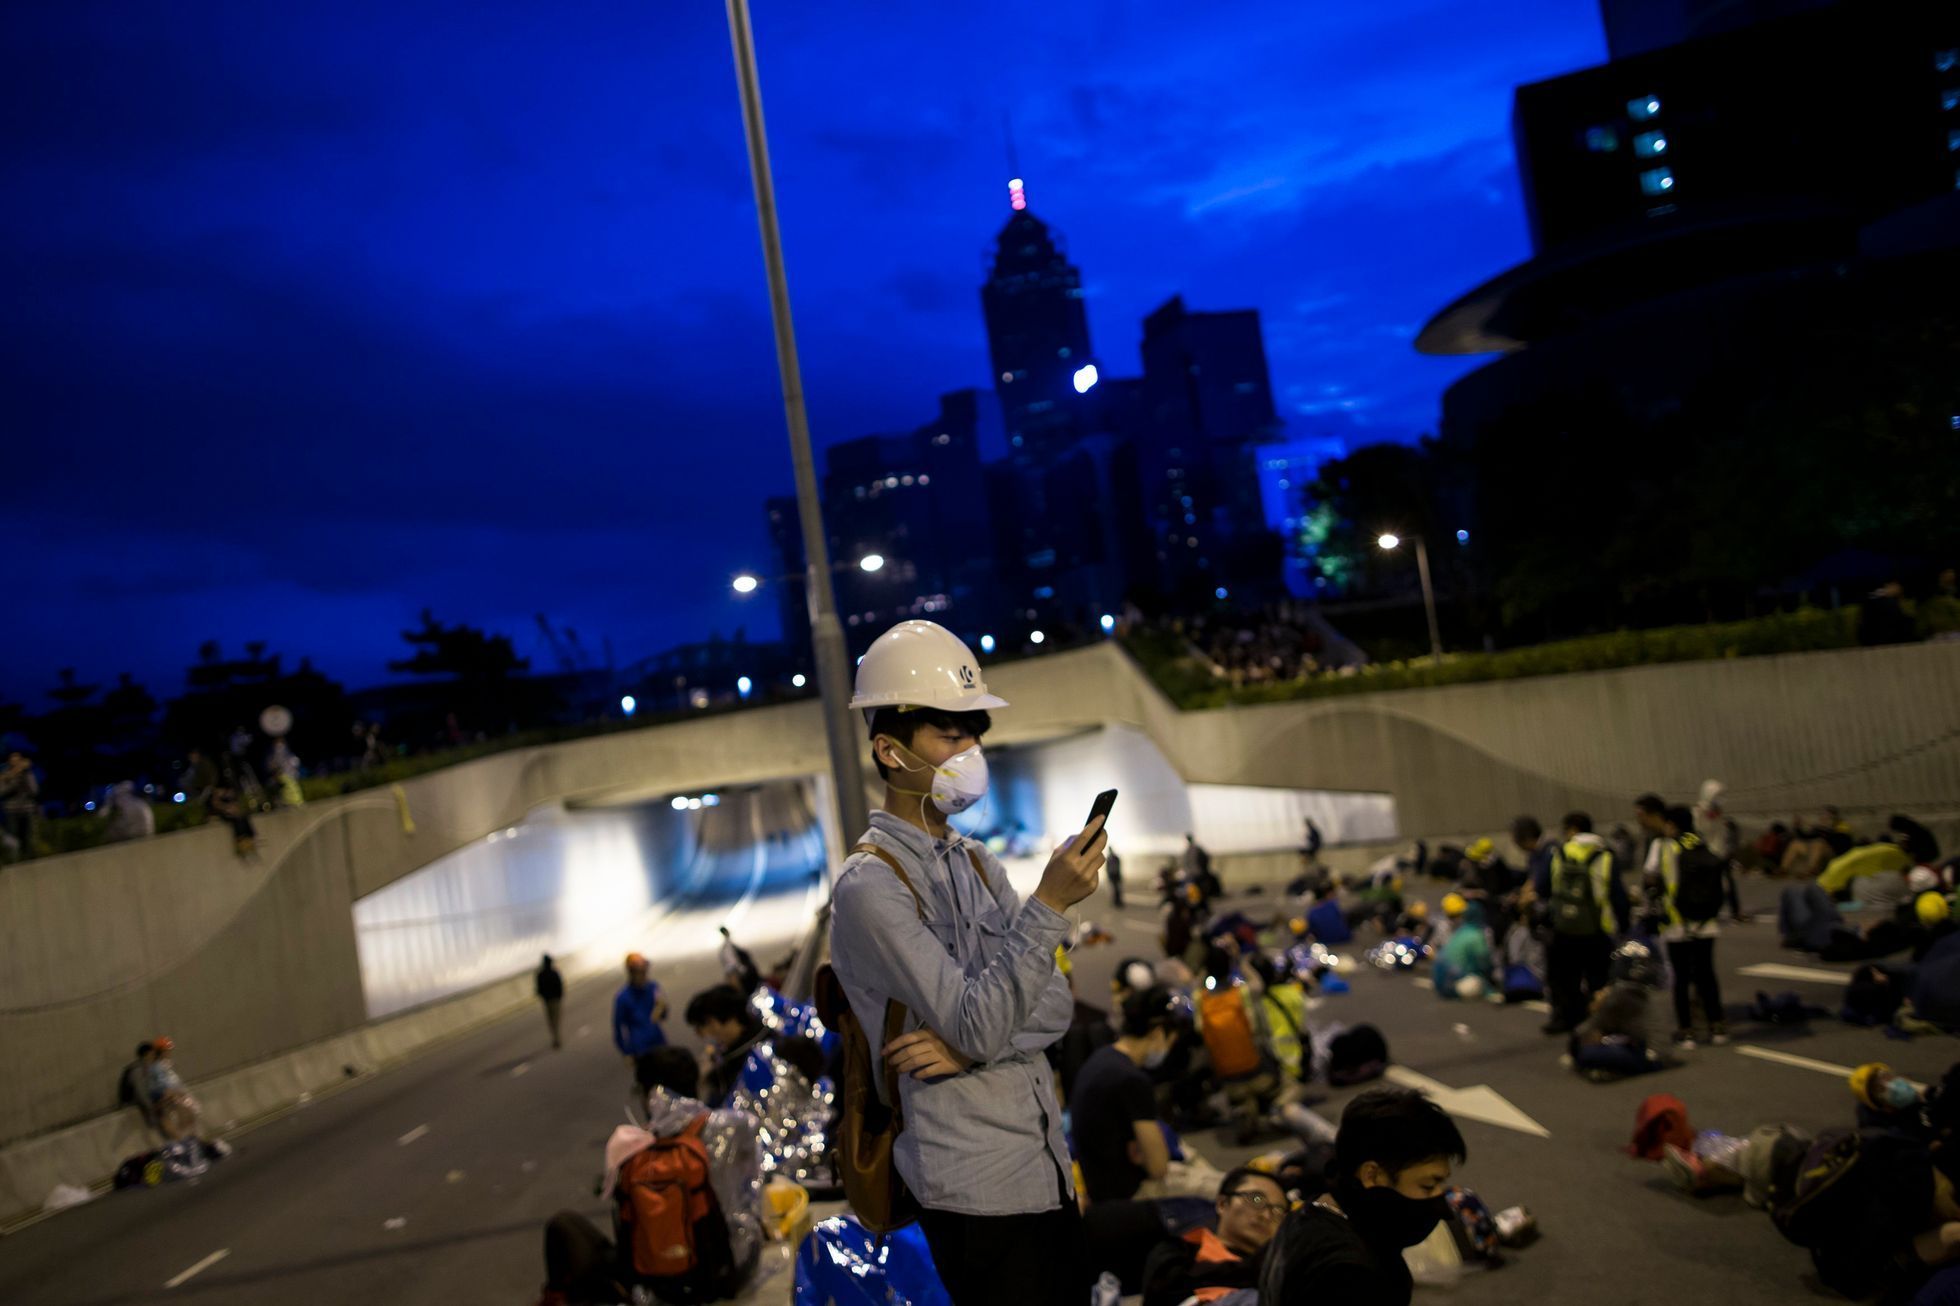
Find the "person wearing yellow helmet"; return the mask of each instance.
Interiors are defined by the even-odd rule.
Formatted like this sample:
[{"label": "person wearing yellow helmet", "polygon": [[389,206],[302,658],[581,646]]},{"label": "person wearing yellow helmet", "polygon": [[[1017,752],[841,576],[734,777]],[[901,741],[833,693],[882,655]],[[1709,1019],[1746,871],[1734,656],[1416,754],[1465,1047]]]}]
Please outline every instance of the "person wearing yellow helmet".
[{"label": "person wearing yellow helmet", "polygon": [[953,1300],[1080,1300],[1090,1285],[1071,1249],[1078,1248],[1080,1215],[1053,1077],[1043,1051],[1066,1033],[1074,1003],[1054,956],[1070,930],[1064,912],[1097,889],[1107,841],[1100,817],[1055,849],[1033,894],[1023,902],[993,854],[950,824],[985,796],[990,778],[982,742],[1005,699],[993,694],[966,643],[934,622],[901,621],[874,641],[858,665],[852,708],[863,712],[885,798],[835,879],[831,924],[831,967],[856,1022],[872,1042],[873,1059],[897,1075],[901,1121],[891,1154],[892,1177],[910,1193],[942,1281]]}]

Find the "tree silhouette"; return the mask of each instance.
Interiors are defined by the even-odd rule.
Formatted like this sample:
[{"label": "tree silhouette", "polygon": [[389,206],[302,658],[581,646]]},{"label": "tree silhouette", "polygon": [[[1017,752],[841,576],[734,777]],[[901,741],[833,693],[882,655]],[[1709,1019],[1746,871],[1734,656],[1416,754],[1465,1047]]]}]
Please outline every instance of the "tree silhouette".
[{"label": "tree silhouette", "polygon": [[423,609],[421,629],[402,632],[402,638],[417,650],[411,658],[388,662],[389,670],[413,675],[444,676],[471,683],[497,682],[529,668],[529,660],[516,657],[510,636],[488,634],[482,629],[461,624],[446,625],[436,620],[430,609]]}]

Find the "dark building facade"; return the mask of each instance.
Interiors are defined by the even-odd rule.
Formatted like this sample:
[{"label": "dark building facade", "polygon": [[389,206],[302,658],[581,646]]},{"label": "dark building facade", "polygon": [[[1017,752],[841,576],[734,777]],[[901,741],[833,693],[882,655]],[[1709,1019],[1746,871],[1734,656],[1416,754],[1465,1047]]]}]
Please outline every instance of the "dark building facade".
[{"label": "dark building facade", "polygon": [[1075,378],[1094,363],[1079,271],[1068,260],[1057,233],[1025,207],[1017,207],[998,234],[981,296],[994,376],[1011,453],[1038,459],[1057,453],[1082,430],[1085,404]]},{"label": "dark building facade", "polygon": [[1168,596],[1200,597],[1219,588],[1278,588],[1281,578],[1278,565],[1263,557],[1264,514],[1258,476],[1258,448],[1277,438],[1281,429],[1273,399],[1257,311],[1192,312],[1175,296],[1144,319],[1142,343],[1142,420],[1136,429],[1136,467],[1150,548],[1140,563],[1150,582]]},{"label": "dark building facade", "polygon": [[[1737,508],[1796,501],[1781,477],[1817,484],[1791,470],[1830,446],[1823,432],[1857,432],[1875,448],[1925,448],[1924,429],[1960,409],[1960,374],[1914,361],[1950,316],[1960,277],[1960,5],[1877,0],[1831,4],[1679,5],[1681,24],[1631,30],[1638,6],[1605,5],[1612,44],[1628,57],[1517,90],[1513,126],[1536,254],[1444,307],[1416,337],[1424,353],[1504,355],[1455,383],[1443,397],[1442,442],[1480,466],[1532,468],[1540,477],[1585,458],[1591,480],[1632,459],[1754,485]],[[1482,485],[1473,531],[1496,583],[1506,571],[1505,487]],[[1758,579],[1709,555],[1707,593],[1741,594]],[[1846,442],[1842,457],[1861,458],[1860,440]]]}]

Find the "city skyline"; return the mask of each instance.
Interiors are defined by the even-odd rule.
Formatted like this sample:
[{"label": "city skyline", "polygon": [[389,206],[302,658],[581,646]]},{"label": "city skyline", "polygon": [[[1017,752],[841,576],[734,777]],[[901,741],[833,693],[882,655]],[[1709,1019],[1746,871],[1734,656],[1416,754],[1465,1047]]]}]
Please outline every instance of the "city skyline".
[{"label": "city skyline", "polygon": [[[10,181],[47,202],[7,220],[17,298],[2,324],[25,433],[7,493],[38,557],[21,600],[41,621],[0,655],[0,695],[36,709],[63,664],[98,682],[128,669],[167,694],[203,639],[262,639],[355,685],[374,681],[421,609],[510,632],[528,652],[534,611],[639,656],[717,628],[772,634],[771,605],[730,603],[727,576],[770,558],[759,506],[789,481],[739,125],[719,12],[683,15],[676,27],[612,30],[618,14],[508,15],[465,27],[357,8],[330,33],[297,18],[213,6],[172,22],[83,5],[31,16],[14,48],[20,140],[3,163]],[[1002,113],[1009,110],[1032,208],[1069,236],[1099,354],[1133,374],[1143,316],[1180,291],[1197,309],[1259,309],[1282,413],[1301,433],[1406,439],[1435,426],[1437,395],[1470,363],[1416,357],[1408,338],[1433,307],[1528,249],[1508,139],[1511,86],[1599,60],[1604,43],[1593,7],[1541,4],[1493,19],[1448,5],[1412,3],[1363,16],[1272,12],[1229,31],[1202,28],[1169,7],[1036,19],[1034,10],[854,23],[762,10],[757,31],[813,420],[820,446],[913,427],[945,392],[987,384],[980,260],[1008,210]]]}]

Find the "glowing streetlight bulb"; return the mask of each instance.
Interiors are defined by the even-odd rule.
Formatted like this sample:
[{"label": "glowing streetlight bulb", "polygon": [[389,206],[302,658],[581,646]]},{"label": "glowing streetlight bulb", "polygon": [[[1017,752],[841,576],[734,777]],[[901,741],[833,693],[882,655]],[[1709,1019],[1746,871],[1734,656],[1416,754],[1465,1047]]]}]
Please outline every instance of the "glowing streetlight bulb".
[{"label": "glowing streetlight bulb", "polygon": [[745,594],[752,593],[758,588],[760,581],[751,574],[744,573],[736,576],[731,584],[736,593]]},{"label": "glowing streetlight bulb", "polygon": [[624,695],[619,702],[623,714],[629,717],[633,716],[637,709],[637,699],[631,695]]},{"label": "glowing streetlight bulb", "polygon": [[873,553],[864,556],[859,562],[860,569],[867,573],[875,573],[881,570],[885,564],[885,558],[881,555]]},{"label": "glowing streetlight bulb", "polygon": [[1045,639],[1045,635],[1043,631],[1037,629],[1031,632],[1030,637],[1030,642],[1036,645],[1042,644]]},{"label": "glowing streetlight bulb", "polygon": [[1072,382],[1074,390],[1079,394],[1085,394],[1099,382],[1099,372],[1096,366],[1091,363],[1083,366],[1073,373]]},{"label": "glowing streetlight bulb", "polygon": [[983,634],[980,640],[980,647],[983,653],[991,653],[995,650],[996,644],[994,637],[990,634]]},{"label": "glowing streetlight bulb", "polygon": [[1384,533],[1378,537],[1377,543],[1382,550],[1392,550],[1398,547],[1401,541],[1398,535],[1391,533]]},{"label": "glowing streetlight bulb", "polygon": [[799,689],[805,687],[806,683],[806,678],[803,674],[799,673],[792,677],[792,686]]}]

